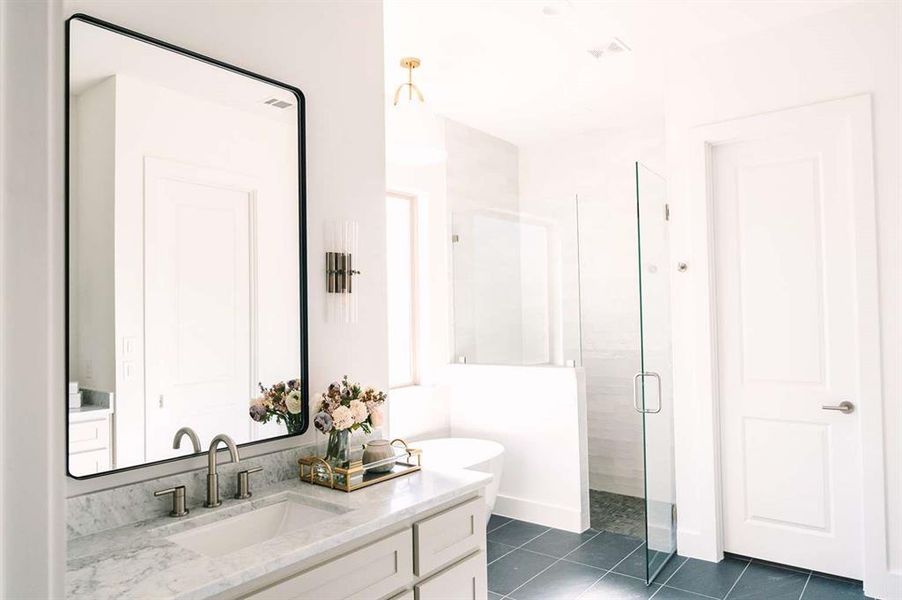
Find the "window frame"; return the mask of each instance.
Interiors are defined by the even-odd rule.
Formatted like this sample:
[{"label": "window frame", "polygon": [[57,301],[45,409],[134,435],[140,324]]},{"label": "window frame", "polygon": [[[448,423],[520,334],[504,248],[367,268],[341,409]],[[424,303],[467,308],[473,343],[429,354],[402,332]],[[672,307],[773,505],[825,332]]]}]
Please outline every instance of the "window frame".
[{"label": "window frame", "polygon": [[[403,200],[408,204],[410,219],[410,279],[411,283],[409,292],[410,302],[410,336],[409,377],[403,381],[391,381],[391,367],[389,363],[389,389],[398,389],[420,385],[420,324],[421,320],[420,291],[419,208],[419,199],[417,195],[388,189],[385,194],[386,204],[390,199]],[[388,270],[388,252],[386,252],[386,267]],[[390,352],[387,359],[392,360]],[[388,244],[386,239],[386,249]]]}]

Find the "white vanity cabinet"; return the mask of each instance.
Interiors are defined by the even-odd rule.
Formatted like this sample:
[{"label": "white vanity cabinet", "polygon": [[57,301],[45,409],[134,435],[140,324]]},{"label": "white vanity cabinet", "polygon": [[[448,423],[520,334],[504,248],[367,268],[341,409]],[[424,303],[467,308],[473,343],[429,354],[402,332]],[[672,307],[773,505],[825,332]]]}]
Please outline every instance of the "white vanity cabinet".
[{"label": "white vanity cabinet", "polygon": [[261,581],[239,597],[256,600],[487,600],[485,520],[485,503],[483,497],[475,497],[459,504],[417,517],[404,525],[402,529],[369,538],[360,545],[322,563],[275,581]]},{"label": "white vanity cabinet", "polygon": [[68,436],[69,472],[77,476],[93,474],[111,469],[111,415],[109,410],[82,410],[69,410],[69,432]]}]

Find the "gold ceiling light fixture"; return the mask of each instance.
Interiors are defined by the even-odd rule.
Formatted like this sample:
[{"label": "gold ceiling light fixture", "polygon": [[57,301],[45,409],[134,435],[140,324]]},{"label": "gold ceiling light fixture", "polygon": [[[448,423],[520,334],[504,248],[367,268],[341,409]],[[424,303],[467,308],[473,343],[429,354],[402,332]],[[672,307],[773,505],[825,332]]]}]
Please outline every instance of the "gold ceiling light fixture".
[{"label": "gold ceiling light fixture", "polygon": [[400,59],[400,66],[407,70],[407,81],[398,86],[394,92],[392,105],[386,107],[386,157],[388,162],[406,166],[421,166],[432,165],[444,162],[446,155],[443,129],[435,114],[427,104],[421,91],[413,82],[413,71],[421,66],[420,58],[409,56]]},{"label": "gold ceiling light fixture", "polygon": [[415,93],[420,102],[424,102],[423,95],[413,82],[413,70],[417,68],[421,65],[421,60],[416,57],[403,57],[400,62],[401,67],[407,69],[408,73],[408,81],[400,85],[396,90],[394,96],[393,105],[397,106],[401,97],[401,94],[406,86],[408,93],[408,100],[412,101]]}]

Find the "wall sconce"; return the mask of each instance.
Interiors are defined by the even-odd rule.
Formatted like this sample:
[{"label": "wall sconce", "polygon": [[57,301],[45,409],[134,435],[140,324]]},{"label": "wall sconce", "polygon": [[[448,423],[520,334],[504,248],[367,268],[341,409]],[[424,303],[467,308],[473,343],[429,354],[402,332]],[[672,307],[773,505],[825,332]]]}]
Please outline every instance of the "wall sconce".
[{"label": "wall sconce", "polygon": [[359,226],[357,222],[349,221],[327,223],[326,250],[327,316],[328,321],[356,323],[358,319],[358,296],[355,292],[354,278],[361,272],[354,268],[354,258],[357,253]]}]

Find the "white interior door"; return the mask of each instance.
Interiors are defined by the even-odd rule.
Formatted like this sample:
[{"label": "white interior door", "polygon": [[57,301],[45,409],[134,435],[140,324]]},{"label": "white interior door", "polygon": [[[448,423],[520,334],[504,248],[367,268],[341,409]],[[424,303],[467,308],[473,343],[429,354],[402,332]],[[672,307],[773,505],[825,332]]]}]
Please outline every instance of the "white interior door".
[{"label": "white interior door", "polygon": [[855,178],[864,174],[856,173],[848,124],[827,110],[823,117],[798,121],[787,115],[784,125],[767,132],[749,130],[738,140],[712,148],[712,164],[717,312],[718,376],[721,428],[724,547],[726,551],[860,579],[862,575],[862,472],[858,413],[824,409],[844,402],[859,403],[856,304]]},{"label": "white interior door", "polygon": [[147,170],[145,213],[145,333],[147,460],[157,460],[184,453],[171,450],[172,434],[183,425],[193,427],[204,445],[218,433],[227,433],[239,443],[249,441],[250,423],[247,410],[252,388],[251,298],[252,286],[252,191],[234,186],[228,174],[157,160]]}]

